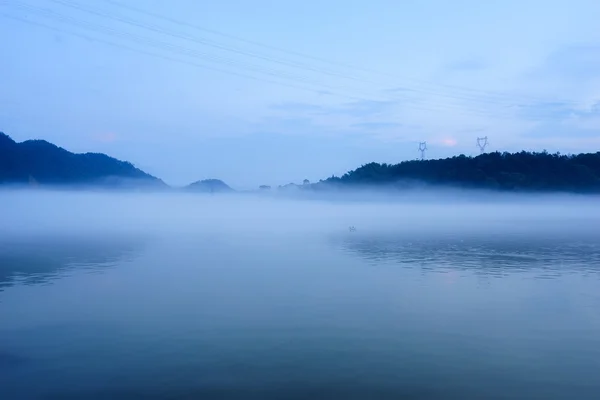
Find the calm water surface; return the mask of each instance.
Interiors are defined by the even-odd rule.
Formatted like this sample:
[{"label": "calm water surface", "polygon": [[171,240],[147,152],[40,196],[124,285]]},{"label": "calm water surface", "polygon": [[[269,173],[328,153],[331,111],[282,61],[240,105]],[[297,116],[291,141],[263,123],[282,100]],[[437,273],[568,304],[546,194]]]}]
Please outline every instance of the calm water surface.
[{"label": "calm water surface", "polygon": [[[416,212],[416,206],[389,205],[384,212],[376,205],[355,205],[335,215],[334,205],[290,206],[284,210],[266,206],[238,213],[223,212],[228,205],[201,203],[209,224],[176,222],[163,228],[118,229],[118,217],[102,229],[62,228],[50,219],[43,229],[5,231],[0,238],[0,399],[200,398],[213,399],[600,399],[600,229],[595,215],[544,211],[530,204],[523,205],[531,219],[523,220],[513,204],[497,219],[492,214],[465,230],[462,217],[440,225],[425,218],[377,226],[376,215],[384,222],[392,209],[402,216]],[[325,209],[319,216],[334,215],[317,229],[306,229],[317,206]],[[348,215],[367,213],[370,218],[346,223]],[[285,214],[289,218],[280,224],[268,216]],[[418,214],[422,216],[432,206],[420,204]],[[356,224],[357,232],[348,231],[349,224]],[[216,222],[228,220],[226,228]]]}]

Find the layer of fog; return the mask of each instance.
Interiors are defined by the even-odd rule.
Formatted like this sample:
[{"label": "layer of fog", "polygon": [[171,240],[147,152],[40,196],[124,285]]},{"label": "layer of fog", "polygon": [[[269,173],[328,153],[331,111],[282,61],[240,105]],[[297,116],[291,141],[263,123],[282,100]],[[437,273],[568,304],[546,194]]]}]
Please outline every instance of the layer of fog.
[{"label": "layer of fog", "polygon": [[[184,193],[127,193],[26,190],[0,191],[0,239],[37,235],[118,234],[195,234],[240,236],[258,240],[270,235],[297,235],[301,237],[352,233],[356,235],[373,234],[435,235],[440,234],[492,234],[496,235],[520,233],[531,235],[597,235],[600,219],[599,198],[591,196],[507,195],[471,192],[433,191],[407,192],[394,197],[372,195],[366,199],[364,193],[356,196],[346,193],[343,197],[321,194],[313,199],[251,194],[237,195],[215,195]],[[356,228],[356,232],[348,232],[351,226]]]}]

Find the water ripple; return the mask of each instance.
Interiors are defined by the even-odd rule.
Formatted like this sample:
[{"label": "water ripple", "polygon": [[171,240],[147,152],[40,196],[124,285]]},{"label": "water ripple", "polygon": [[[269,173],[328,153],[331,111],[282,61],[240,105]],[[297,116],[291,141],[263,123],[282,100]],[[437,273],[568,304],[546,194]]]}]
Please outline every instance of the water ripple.
[{"label": "water ripple", "polygon": [[574,237],[568,240],[563,238],[494,236],[482,237],[415,237],[409,238],[403,235],[351,234],[333,239],[333,244],[349,254],[360,257],[371,264],[391,263],[407,267],[418,267],[427,270],[470,270],[481,273],[499,276],[506,274],[520,272],[535,272],[549,278],[571,273],[580,273],[598,274],[600,270],[600,244],[592,238],[580,238]]}]

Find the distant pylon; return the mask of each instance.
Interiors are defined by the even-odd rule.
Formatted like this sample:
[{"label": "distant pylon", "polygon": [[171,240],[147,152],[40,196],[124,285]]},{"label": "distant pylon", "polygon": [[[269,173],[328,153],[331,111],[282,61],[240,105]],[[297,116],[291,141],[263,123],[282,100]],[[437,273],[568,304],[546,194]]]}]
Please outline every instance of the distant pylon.
[{"label": "distant pylon", "polygon": [[421,160],[424,160],[425,156],[425,152],[427,149],[427,147],[426,142],[420,142],[419,145],[419,150],[421,154]]},{"label": "distant pylon", "polygon": [[484,137],[477,137],[477,146],[480,150],[481,155],[482,154],[485,152],[485,148],[487,147],[488,143],[488,137],[486,136]]}]

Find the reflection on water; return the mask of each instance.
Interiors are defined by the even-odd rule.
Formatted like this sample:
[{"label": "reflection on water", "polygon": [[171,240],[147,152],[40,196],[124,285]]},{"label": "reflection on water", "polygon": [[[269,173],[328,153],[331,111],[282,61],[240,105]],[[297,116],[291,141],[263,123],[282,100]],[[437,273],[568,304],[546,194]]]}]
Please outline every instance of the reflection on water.
[{"label": "reflection on water", "polygon": [[508,233],[503,235],[452,235],[409,236],[405,234],[386,235],[368,234],[354,234],[336,238],[336,243],[351,254],[354,254],[373,264],[390,263],[434,271],[457,270],[469,270],[479,274],[499,276],[516,272],[538,273],[546,277],[558,276],[573,273],[600,273],[600,237],[568,234],[563,237],[558,233],[552,236],[542,235],[524,237]]},{"label": "reflection on water", "polygon": [[[0,399],[8,399],[314,399],[545,399],[597,399],[600,392],[600,298],[599,291],[600,242],[592,235],[567,234],[521,235],[507,229],[502,235],[448,234],[431,230],[414,233],[340,229],[339,236],[286,234],[283,228],[258,235],[236,234],[233,228],[214,233],[199,223],[183,231],[163,231],[150,242],[134,235],[89,235],[3,239],[0,249],[1,281],[6,287],[0,293]],[[481,284],[481,275],[500,277]],[[52,279],[53,285],[32,285]]]},{"label": "reflection on water", "polygon": [[119,262],[133,256],[140,251],[144,243],[143,238],[139,236],[133,237],[129,236],[90,234],[82,233],[77,235],[27,236],[0,237],[0,288],[13,285],[17,283],[29,285],[46,283],[74,269],[81,270],[96,270],[113,266]]}]

